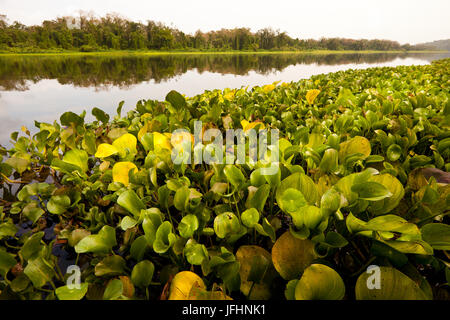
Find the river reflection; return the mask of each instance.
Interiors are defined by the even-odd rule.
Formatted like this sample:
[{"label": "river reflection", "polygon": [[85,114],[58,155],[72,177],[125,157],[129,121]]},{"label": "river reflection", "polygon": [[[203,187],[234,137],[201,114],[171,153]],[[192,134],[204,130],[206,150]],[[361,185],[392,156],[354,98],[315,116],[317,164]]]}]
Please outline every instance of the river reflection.
[{"label": "river reflection", "polygon": [[0,130],[0,145],[7,145],[10,132],[19,130],[22,125],[26,125],[33,132],[34,121],[52,122],[64,112],[69,110],[78,113],[86,110],[90,120],[90,110],[94,107],[98,107],[111,114],[115,113],[115,109],[120,101],[125,101],[124,110],[129,110],[141,99],[163,99],[168,92],[173,89],[190,96],[218,88],[249,86],[268,84],[278,80],[288,82],[310,77],[311,75],[338,71],[353,68],[422,64],[449,56],[449,54],[409,53],[398,54],[386,53],[362,54],[289,54],[183,54],[151,56],[139,55],[99,55],[73,56],[69,55],[55,56],[0,56],[0,119],[2,123]]}]

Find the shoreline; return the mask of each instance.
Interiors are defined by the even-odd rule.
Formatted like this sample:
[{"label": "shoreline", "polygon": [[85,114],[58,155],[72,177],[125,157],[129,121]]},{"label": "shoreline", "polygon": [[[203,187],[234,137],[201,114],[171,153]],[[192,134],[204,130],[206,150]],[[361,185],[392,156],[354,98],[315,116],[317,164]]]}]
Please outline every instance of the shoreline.
[{"label": "shoreline", "polygon": [[385,51],[369,50],[363,50],[359,51],[355,50],[320,50],[298,51],[156,51],[118,50],[113,51],[104,51],[84,52],[76,51],[46,52],[32,52],[28,53],[20,52],[0,52],[0,57],[5,56],[75,56],[100,56],[104,55],[127,56],[150,56],[173,55],[259,55],[282,54],[287,54],[306,55],[311,54],[315,55],[336,54],[370,54],[385,53],[390,54],[401,53],[405,54],[434,53],[446,53],[450,51],[426,50],[421,51],[419,50],[404,51],[400,50]]}]

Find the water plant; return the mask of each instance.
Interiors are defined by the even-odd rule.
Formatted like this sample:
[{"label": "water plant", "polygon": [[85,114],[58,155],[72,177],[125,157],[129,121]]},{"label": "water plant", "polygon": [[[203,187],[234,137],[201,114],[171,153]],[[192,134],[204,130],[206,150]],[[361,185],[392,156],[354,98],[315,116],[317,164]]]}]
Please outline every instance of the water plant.
[{"label": "water plant", "polygon": [[[35,122],[37,131],[34,135],[26,128],[11,134],[12,147],[0,147],[0,177],[2,196],[0,200],[0,298],[5,299],[418,299],[448,299],[450,276],[449,176],[450,166],[450,59],[434,61],[431,65],[355,70],[319,75],[298,82],[275,84],[259,87],[207,91],[190,99],[172,90],[164,101],[140,100],[135,109],[123,114],[121,102],[114,118],[95,107],[92,111],[95,121],[85,122],[85,114],[65,113],[54,124]],[[171,152],[181,146],[172,133],[179,128],[194,133],[194,121],[202,121],[204,129],[258,129],[279,130],[279,157],[277,174],[267,175],[264,170],[272,162],[270,154],[255,163],[235,164],[173,163]],[[208,141],[192,146],[192,154],[208,149]]]}]

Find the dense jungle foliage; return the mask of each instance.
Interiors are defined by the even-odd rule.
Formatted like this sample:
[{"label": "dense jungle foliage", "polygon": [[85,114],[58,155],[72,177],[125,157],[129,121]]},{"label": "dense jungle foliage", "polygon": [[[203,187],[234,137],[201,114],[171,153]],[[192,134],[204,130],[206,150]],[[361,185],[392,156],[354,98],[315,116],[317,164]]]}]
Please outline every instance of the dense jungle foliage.
[{"label": "dense jungle foliage", "polygon": [[127,20],[115,14],[110,14],[100,18],[81,14],[77,17],[62,17],[51,21],[47,20],[40,25],[26,26],[17,21],[9,24],[6,16],[0,14],[0,50],[18,52],[36,52],[54,50],[97,51],[104,50],[211,50],[215,51],[242,50],[246,51],[269,50],[414,50],[430,49],[422,46],[401,45],[395,41],[375,39],[371,40],[363,39],[359,40],[339,38],[323,38],[319,40],[291,38],[287,33],[269,28],[262,29],[255,33],[248,28],[223,29],[216,31],[203,32],[198,31],[193,35],[185,33],[175,28],[153,21],[149,21],[145,24]]},{"label": "dense jungle foliage", "polygon": [[[167,93],[166,101],[140,100],[132,111],[122,115],[122,103],[117,110],[117,115],[111,116],[96,108],[91,111],[96,121],[86,123],[84,114],[65,113],[54,123],[34,123],[40,131],[32,136],[26,127],[11,135],[13,148],[0,148],[0,179],[2,183],[0,207],[0,299],[210,299],[449,299],[450,265],[450,182],[450,58],[422,66],[371,68],[363,70],[351,70],[314,76],[307,80],[248,88],[216,90],[188,98],[174,91]],[[203,129],[216,128],[223,132],[228,128],[280,130],[279,145],[254,164],[173,164],[170,153],[202,152],[212,145],[206,141],[187,148],[183,139],[170,139],[174,129],[184,128],[193,133],[195,120],[203,121]],[[69,264],[81,267],[81,286],[74,289],[67,284]],[[279,152],[279,169],[275,175],[264,175],[264,168],[274,164],[273,152]],[[379,270],[379,288],[370,288],[371,271]]]}]

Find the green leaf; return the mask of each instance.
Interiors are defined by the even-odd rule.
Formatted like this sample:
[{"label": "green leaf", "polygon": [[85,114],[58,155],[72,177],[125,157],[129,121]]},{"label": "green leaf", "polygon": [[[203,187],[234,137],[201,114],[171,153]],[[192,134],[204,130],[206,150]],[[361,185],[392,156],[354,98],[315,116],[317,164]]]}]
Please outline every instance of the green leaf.
[{"label": "green leaf", "polygon": [[216,234],[219,238],[224,238],[232,234],[238,233],[240,230],[240,226],[239,219],[231,212],[226,212],[217,216],[214,220],[214,230]]},{"label": "green leaf", "polygon": [[52,196],[47,204],[47,209],[50,213],[55,214],[61,214],[65,213],[68,208],[70,207],[71,203],[70,197],[66,195],[55,195],[53,196]]},{"label": "green leaf", "polygon": [[416,283],[408,277],[396,269],[382,266],[379,270],[380,285],[379,289],[374,288],[369,290],[369,285],[376,285],[376,277],[375,272],[363,272],[359,277],[356,283],[355,289],[356,299],[359,300],[428,300],[428,298]]},{"label": "green leaf", "polygon": [[105,258],[97,264],[96,263],[95,270],[95,275],[98,277],[104,276],[108,277],[125,274],[126,262],[121,256],[116,255],[112,255]]},{"label": "green leaf", "polygon": [[17,262],[14,257],[14,256],[0,249],[0,275],[4,278],[6,278],[6,275],[9,270],[14,266],[18,263]]},{"label": "green leaf", "polygon": [[342,300],[345,294],[345,286],[343,280],[337,272],[328,266],[320,264],[313,264],[307,268],[306,268],[302,276],[298,282],[295,289],[295,300]]},{"label": "green leaf", "polygon": [[84,253],[88,252],[99,253],[107,253],[111,251],[112,247],[117,244],[116,239],[115,229],[109,226],[104,226],[99,232],[98,234],[90,235],[84,238],[77,243],[74,250],[78,253]]},{"label": "green leaf", "polygon": [[132,283],[136,286],[140,288],[145,288],[149,286],[152,280],[155,268],[153,263],[152,262],[147,260],[143,260],[135,265],[132,271],[131,278]]},{"label": "green leaf", "polygon": [[377,201],[392,196],[392,193],[383,185],[377,182],[368,181],[366,182],[355,184],[351,187],[352,192],[357,193],[360,199],[372,201]]},{"label": "green leaf", "polygon": [[86,294],[88,290],[88,283],[81,283],[79,289],[75,288],[70,289],[66,286],[64,286],[60,287],[55,290],[55,293],[59,300],[81,300]]},{"label": "green leaf", "polygon": [[292,279],[294,280],[290,280],[286,285],[286,288],[284,292],[286,300],[295,300],[295,289],[297,285],[299,280],[297,279]]},{"label": "green leaf", "polygon": [[233,186],[235,190],[236,190],[240,189],[243,185],[245,181],[245,178],[243,174],[240,169],[233,165],[227,165],[224,170],[224,173],[226,177],[228,182],[230,182]]},{"label": "green leaf", "polygon": [[142,209],[146,209],[146,207],[139,197],[137,195],[133,190],[127,190],[120,194],[120,195],[118,199],[117,198],[117,203],[125,209],[134,215],[135,218],[138,218]]},{"label": "green leaf", "polygon": [[290,188],[296,189],[301,192],[304,198],[308,204],[313,205],[320,200],[318,191],[316,185],[313,180],[302,172],[297,172],[282,180],[276,191],[276,198],[278,206],[285,212],[282,202],[281,197],[285,191]]},{"label": "green leaf", "polygon": [[92,110],[92,115],[94,115],[98,121],[100,121],[104,123],[105,124],[107,124],[109,120],[109,115],[102,110],[98,108],[94,107]]},{"label": "green leaf", "polygon": [[252,208],[245,210],[241,215],[241,219],[243,224],[247,227],[249,228],[253,228],[259,221],[260,215],[258,211],[254,208]]},{"label": "green leaf", "polygon": [[137,225],[138,221],[128,216],[125,216],[122,220],[120,225],[122,229],[122,230],[126,231],[128,229],[132,228]]},{"label": "green leaf", "polygon": [[286,212],[291,214],[292,213],[299,212],[300,208],[304,207],[307,203],[303,195],[299,190],[293,188],[289,188],[285,190],[284,190],[279,199],[279,203],[278,203],[281,209]]},{"label": "green leaf", "polygon": [[256,208],[259,212],[263,212],[264,211],[264,207],[270,192],[270,187],[268,184],[264,184],[259,187],[251,199],[249,203],[252,208]]},{"label": "green leaf", "polygon": [[192,214],[187,214],[189,215],[184,216],[178,225],[178,230],[181,236],[186,239],[192,237],[194,233],[199,227],[199,222],[197,216],[196,216]]},{"label": "green leaf", "polygon": [[401,156],[403,152],[402,148],[398,145],[397,144],[394,144],[390,145],[386,152],[387,158],[391,161],[393,162],[398,160]]},{"label": "green leaf", "polygon": [[430,223],[423,226],[420,230],[424,241],[431,245],[434,249],[439,250],[450,250],[450,225],[441,223]]},{"label": "green leaf", "polygon": [[156,232],[156,235],[155,240],[153,243],[153,248],[155,252],[161,254],[161,253],[165,253],[170,247],[172,247],[176,240],[176,236],[175,235],[172,231],[172,225],[169,221],[164,221],[158,228]]},{"label": "green leaf", "polygon": [[72,124],[76,126],[81,125],[83,124],[84,120],[84,119],[74,113],[69,111],[62,114],[60,118],[60,121],[63,126],[71,126]]},{"label": "green leaf", "polygon": [[122,296],[124,290],[122,281],[118,279],[112,279],[108,284],[104,292],[103,296],[103,300],[116,300]]},{"label": "green leaf", "polygon": [[67,163],[71,164],[79,168],[83,173],[87,171],[88,169],[88,155],[86,151],[82,150],[73,149],[66,152],[63,157],[63,161]]},{"label": "green leaf", "polygon": [[45,212],[43,209],[37,206],[37,203],[33,202],[31,202],[25,206],[22,212],[27,218],[33,222],[33,224],[37,222],[38,220]]},{"label": "green leaf", "polygon": [[23,259],[28,260],[34,258],[36,258],[40,253],[44,246],[40,243],[44,235],[43,231],[34,234],[27,239],[22,247],[19,252],[23,258]]},{"label": "green leaf", "polygon": [[0,240],[7,237],[14,237],[18,230],[19,230],[16,225],[10,222],[5,222],[0,224]]},{"label": "green leaf", "polygon": [[382,185],[387,188],[392,195],[391,196],[378,201],[372,202],[370,204],[369,209],[373,214],[378,215],[384,214],[390,212],[398,206],[400,202],[403,198],[405,193],[402,183],[398,179],[393,176],[389,174],[381,174],[379,175],[375,175],[370,178],[370,181],[376,182]]},{"label": "green leaf", "polygon": [[189,263],[193,265],[202,265],[203,261],[208,258],[208,252],[205,246],[202,244],[197,243],[195,240],[191,239],[186,243],[183,253]]},{"label": "green leaf", "polygon": [[28,167],[30,163],[30,161],[29,160],[13,156],[13,157],[7,159],[3,162],[9,165],[13,168],[20,174],[22,174]]},{"label": "green leaf", "polygon": [[183,187],[178,188],[175,194],[173,203],[176,208],[181,211],[185,211],[187,207],[189,200],[190,190],[187,186],[183,186]]},{"label": "green leaf", "polygon": [[176,109],[179,110],[185,107],[186,107],[186,101],[184,97],[181,94],[174,90],[172,90],[167,94],[165,99]]},{"label": "green leaf", "polygon": [[137,238],[133,241],[133,242],[130,249],[130,256],[137,261],[141,261],[143,258],[145,254],[150,248],[150,247],[145,236],[141,236]]},{"label": "green leaf", "polygon": [[46,260],[42,257],[37,257],[37,258],[29,260],[26,267],[25,266],[24,272],[31,281],[35,288],[41,288],[54,277],[55,272],[52,265]]}]

